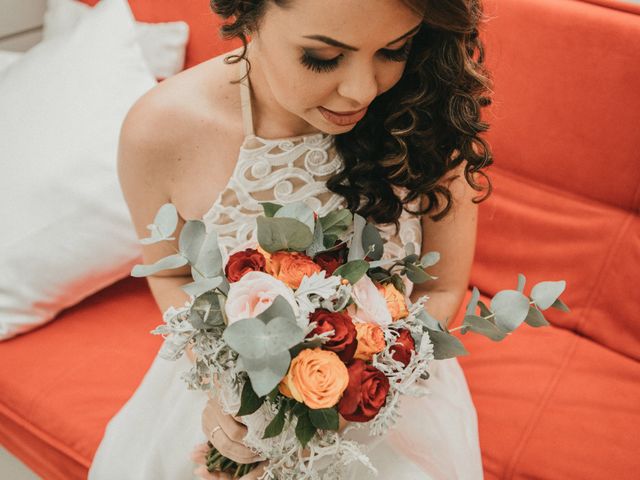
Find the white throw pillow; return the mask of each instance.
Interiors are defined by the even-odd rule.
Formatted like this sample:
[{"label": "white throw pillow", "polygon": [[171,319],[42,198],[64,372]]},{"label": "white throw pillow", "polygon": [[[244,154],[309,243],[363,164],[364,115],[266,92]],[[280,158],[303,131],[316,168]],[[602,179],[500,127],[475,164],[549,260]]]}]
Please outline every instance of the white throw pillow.
[{"label": "white throw pillow", "polygon": [[[183,70],[185,58],[186,46],[189,34],[189,28],[187,23],[180,21],[175,22],[157,23],[136,22],[136,28],[137,38],[142,48],[144,58],[157,79],[163,79],[171,76]],[[92,8],[84,3],[74,0],[48,0],[47,9],[44,16],[43,33],[43,39],[46,40],[66,32],[73,28]]]},{"label": "white throw pillow", "polygon": [[2,71],[8,67],[20,58],[24,54],[21,52],[17,52],[0,50],[0,75]]},{"label": "white throw pillow", "polygon": [[157,83],[144,61],[136,36],[132,15],[126,0],[104,0],[84,18],[73,31],[36,45],[0,74],[0,220],[2,227],[0,238],[0,339],[5,339],[49,321],[59,312],[112,283],[129,275],[132,266],[140,261],[141,251],[117,177],[117,148],[121,126],[126,114],[135,101]]}]

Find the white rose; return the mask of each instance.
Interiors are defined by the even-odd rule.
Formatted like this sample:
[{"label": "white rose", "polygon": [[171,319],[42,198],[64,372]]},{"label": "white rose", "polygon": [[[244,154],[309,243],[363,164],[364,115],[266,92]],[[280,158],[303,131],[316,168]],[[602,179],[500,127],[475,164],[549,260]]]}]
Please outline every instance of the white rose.
[{"label": "white rose", "polygon": [[294,295],[293,290],[281,281],[263,272],[253,271],[247,273],[239,280],[231,284],[225,306],[225,310],[229,324],[242,319],[255,317],[269,308],[277,296],[282,296],[291,306],[297,317],[298,309]]},{"label": "white rose", "polygon": [[360,280],[353,285],[352,296],[357,307],[353,315],[359,320],[366,323],[372,323],[384,326],[392,323],[392,318],[388,310],[386,301],[384,297],[378,290],[376,286],[368,276],[364,275]]}]

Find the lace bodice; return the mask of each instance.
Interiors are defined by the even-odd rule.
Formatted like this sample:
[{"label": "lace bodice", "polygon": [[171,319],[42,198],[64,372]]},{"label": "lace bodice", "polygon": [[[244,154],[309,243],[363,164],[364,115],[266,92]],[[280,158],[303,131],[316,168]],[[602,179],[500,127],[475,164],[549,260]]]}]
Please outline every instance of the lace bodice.
[{"label": "lace bodice", "polygon": [[[250,87],[248,78],[242,78],[240,89],[245,138],[239,152],[236,166],[228,183],[203,218],[207,231],[214,229],[218,235],[220,247],[225,257],[246,245],[255,242],[256,228],[255,218],[264,212],[260,202],[270,202],[282,204],[303,201],[321,216],[339,208],[344,208],[345,202],[342,197],[328,190],[325,181],[341,168],[342,162],[335,148],[332,135],[320,133],[277,139],[267,139],[256,136],[253,131]],[[421,242],[421,226],[418,218],[404,211],[400,221],[400,228],[397,235],[393,224],[377,225],[386,241],[385,256],[402,256],[402,245],[413,242],[419,253]],[[241,60],[240,67],[241,77],[245,76],[246,64]]]}]

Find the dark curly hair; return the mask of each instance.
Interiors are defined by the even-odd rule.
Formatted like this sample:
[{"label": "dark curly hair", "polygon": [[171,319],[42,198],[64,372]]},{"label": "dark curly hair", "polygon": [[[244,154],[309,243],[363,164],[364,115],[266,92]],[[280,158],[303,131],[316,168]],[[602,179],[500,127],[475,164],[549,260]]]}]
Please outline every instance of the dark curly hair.
[{"label": "dark curly hair", "polygon": [[[420,29],[413,40],[403,75],[393,87],[373,100],[365,116],[351,131],[334,136],[335,147],[343,160],[343,168],[327,181],[327,188],[347,199],[348,208],[379,223],[397,223],[403,209],[417,215],[429,215],[435,222],[444,218],[450,210],[453,199],[450,191],[442,179],[465,160],[464,175],[467,182],[476,191],[486,190],[484,197],[472,199],[474,203],[480,203],[492,193],[491,180],[481,169],[493,163],[489,145],[479,135],[490,127],[481,120],[481,108],[492,104],[488,94],[491,88],[490,75],[484,67],[484,52],[478,29],[484,19],[480,0],[402,0],[415,11],[427,12]],[[240,38],[244,47],[241,55],[229,55],[224,61],[235,63],[246,57],[247,33],[258,29],[267,3],[272,2],[285,9],[292,0],[210,0],[211,9],[227,21],[220,29],[223,39]],[[419,198],[427,199],[422,209],[410,210],[407,204]],[[477,184],[474,176],[476,172],[486,180],[486,185]],[[400,199],[393,190],[399,186],[406,194]],[[441,201],[443,196],[446,204],[439,212]]]}]

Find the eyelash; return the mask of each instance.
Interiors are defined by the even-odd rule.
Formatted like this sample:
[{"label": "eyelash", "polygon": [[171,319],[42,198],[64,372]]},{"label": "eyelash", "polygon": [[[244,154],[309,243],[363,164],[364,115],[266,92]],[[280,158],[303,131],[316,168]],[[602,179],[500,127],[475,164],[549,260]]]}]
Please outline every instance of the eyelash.
[{"label": "eyelash", "polygon": [[[331,71],[337,67],[342,54],[332,59],[326,60],[316,58],[311,55],[305,50],[300,58],[300,62],[306,67],[315,72],[319,73]],[[404,46],[396,50],[381,50],[382,54],[387,60],[399,62],[403,62],[407,60],[411,46],[411,41],[407,41]]]}]

